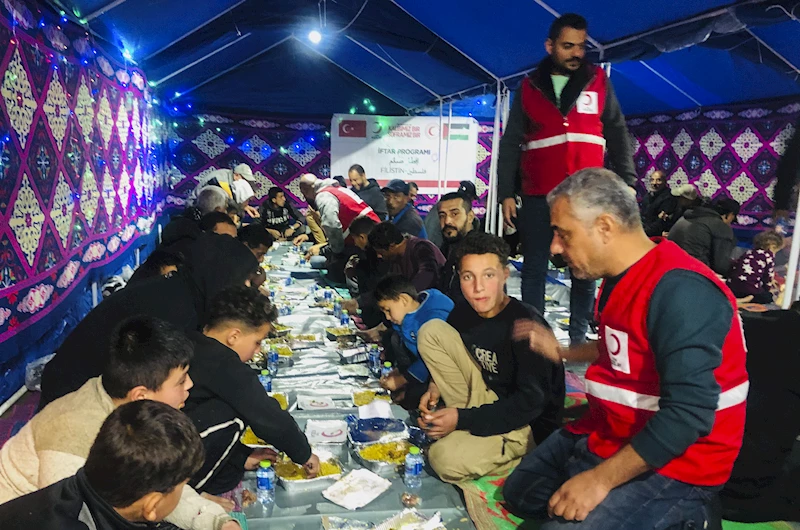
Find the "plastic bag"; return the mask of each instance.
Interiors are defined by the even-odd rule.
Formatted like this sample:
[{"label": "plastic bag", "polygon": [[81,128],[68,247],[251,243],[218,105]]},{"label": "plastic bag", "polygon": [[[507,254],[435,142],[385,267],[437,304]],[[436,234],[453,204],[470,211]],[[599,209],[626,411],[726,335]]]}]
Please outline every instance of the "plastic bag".
[{"label": "plastic bag", "polygon": [[25,385],[28,390],[37,392],[41,391],[41,384],[42,374],[46,364],[56,355],[54,353],[33,361],[26,366],[25,373]]}]

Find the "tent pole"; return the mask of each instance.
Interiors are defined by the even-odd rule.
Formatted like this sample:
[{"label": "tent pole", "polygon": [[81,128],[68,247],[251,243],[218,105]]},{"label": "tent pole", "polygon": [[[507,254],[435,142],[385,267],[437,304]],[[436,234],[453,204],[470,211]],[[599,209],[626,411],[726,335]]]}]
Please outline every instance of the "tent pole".
[{"label": "tent pole", "polygon": [[396,71],[422,88],[428,92],[436,98],[441,98],[441,96],[404,71],[382,57],[358,41],[349,36],[345,36],[345,37]]},{"label": "tent pole", "polygon": [[[448,127],[448,132],[447,137],[445,141],[445,153],[444,172],[443,185],[442,187],[446,193],[447,188],[448,174],[449,148],[451,132],[452,110],[452,100],[449,104]],[[443,194],[440,189],[439,199],[440,201]]]},{"label": "tent pole", "polygon": [[96,18],[100,17],[107,12],[122,4],[126,2],[126,0],[114,0],[108,4],[96,10],[83,18],[88,22],[89,22]]},{"label": "tent pole", "polygon": [[182,91],[181,95],[185,95],[219,78],[233,71],[241,66],[289,40],[295,37],[290,35],[273,44],[250,56],[242,61],[222,71],[194,86],[186,90]]},{"label": "tent pole", "polygon": [[370,88],[393,102],[408,112],[409,108],[387,94],[379,90],[374,86],[351,72],[334,61],[326,55],[317,50],[296,37],[292,36],[289,38],[293,38],[296,40],[308,49],[312,51],[328,61],[329,62]]},{"label": "tent pole", "polygon": [[[438,165],[437,188],[438,197],[441,198],[442,192],[442,155],[441,157],[442,149],[442,137],[444,133],[443,124],[443,101],[440,97],[439,102],[439,115],[438,140],[439,144],[438,153]],[[449,136],[449,130],[448,133]]]},{"label": "tent pole", "polygon": [[800,255],[800,231],[797,230],[800,228],[800,213],[796,213],[800,206],[800,195],[799,193],[797,206],[789,261],[787,267],[787,275],[785,285],[785,289],[782,306],[782,309],[789,309],[794,299],[793,294],[795,291],[795,284],[797,276],[798,262]]},{"label": "tent pole", "polygon": [[[434,32],[437,38],[459,52],[460,54],[471,62],[489,76],[496,81],[499,81],[498,77],[486,68],[455,46],[453,44]],[[388,0],[393,4],[410,17],[419,23],[427,29],[429,28],[408,11],[406,8],[399,4],[397,0]]]},{"label": "tent pole", "polygon": [[500,82],[498,82],[496,92],[495,116],[493,129],[490,168],[489,190],[487,197],[486,213],[487,217],[486,228],[487,232],[497,234],[501,233],[502,225],[497,226],[497,214],[496,212],[500,210],[497,203],[497,190],[498,178],[497,171],[499,155],[500,130],[502,106],[502,95]]},{"label": "tent pole", "polygon": [[760,45],[764,47],[768,50],[779,59],[791,68],[795,74],[800,74],[800,70],[789,61],[786,57],[782,55],[760,38],[749,28],[745,28],[745,31],[751,35]]},{"label": "tent pole", "polygon": [[215,50],[171,73],[159,80],[154,82],[154,85],[157,86],[177,75],[193,67],[211,57],[219,53],[245,39],[252,35],[252,33],[247,33]]},{"label": "tent pole", "polygon": [[643,61],[639,61],[642,65],[666,83],[699,107],[702,107],[702,104],[696,99],[690,95],[652,67]]}]

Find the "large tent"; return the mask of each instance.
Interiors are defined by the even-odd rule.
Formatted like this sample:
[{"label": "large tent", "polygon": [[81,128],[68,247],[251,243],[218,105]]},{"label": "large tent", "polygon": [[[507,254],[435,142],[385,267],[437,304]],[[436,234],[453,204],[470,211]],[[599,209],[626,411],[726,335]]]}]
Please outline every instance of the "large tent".
[{"label": "large tent", "polygon": [[[86,25],[98,40],[111,43],[146,72],[151,85],[171,109],[199,109],[313,115],[327,115],[352,109],[366,113],[365,99],[382,115],[413,113],[456,99],[455,113],[494,116],[491,108],[498,84],[513,89],[543,56],[543,41],[554,17],[566,12],[582,13],[590,22],[591,59],[612,64],[612,77],[624,111],[630,115],[798,94],[800,51],[795,45],[800,37],[799,0],[740,1],[732,4],[726,0],[617,0],[610,2],[551,0],[502,0],[495,2],[472,0],[232,0],[177,2],[146,0],[52,0],[53,4]],[[311,31],[317,31],[322,40],[316,45],[308,38]]]}]

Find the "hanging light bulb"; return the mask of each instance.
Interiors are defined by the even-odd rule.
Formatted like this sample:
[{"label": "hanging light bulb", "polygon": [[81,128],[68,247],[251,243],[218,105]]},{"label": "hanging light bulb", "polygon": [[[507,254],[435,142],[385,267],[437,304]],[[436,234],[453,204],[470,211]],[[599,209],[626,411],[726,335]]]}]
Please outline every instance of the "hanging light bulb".
[{"label": "hanging light bulb", "polygon": [[316,30],[312,30],[308,35],[308,39],[314,44],[318,44],[322,41],[322,36],[320,32]]}]

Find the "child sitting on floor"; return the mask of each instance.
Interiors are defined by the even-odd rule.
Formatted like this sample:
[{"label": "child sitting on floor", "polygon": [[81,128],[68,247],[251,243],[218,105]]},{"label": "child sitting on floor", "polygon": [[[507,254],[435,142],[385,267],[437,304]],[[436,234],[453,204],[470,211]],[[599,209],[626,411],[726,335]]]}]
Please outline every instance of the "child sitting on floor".
[{"label": "child sitting on floor", "polygon": [[753,241],[753,248],[749,250],[733,263],[729,276],[728,285],[735,296],[741,298],[752,296],[751,303],[768,304],[773,302],[772,289],[777,289],[775,282],[775,255],[784,245],[784,238],[775,231],[765,231],[756,235]]},{"label": "child sitting on floor", "polygon": [[131,530],[149,528],[149,524],[161,521],[173,511],[181,498],[185,484],[203,462],[203,447],[198,433],[187,416],[166,404],[148,400],[140,400],[123,405],[115,410],[103,423],[82,468],[77,473],[46,488],[13,500],[0,506],[0,516],[4,530],[58,530],[84,528],[112,530]]},{"label": "child sitting on floor", "polygon": [[387,347],[386,360],[393,362],[395,368],[390,375],[381,378],[382,387],[392,392],[394,401],[407,409],[417,409],[421,395],[425,393],[430,379],[430,374],[417,349],[417,336],[421,327],[429,321],[435,319],[446,320],[454,306],[453,301],[437,289],[431,289],[418,293],[410,280],[398,275],[391,275],[380,281],[373,292],[378,306],[393,326],[395,333],[390,340],[384,342]]}]

